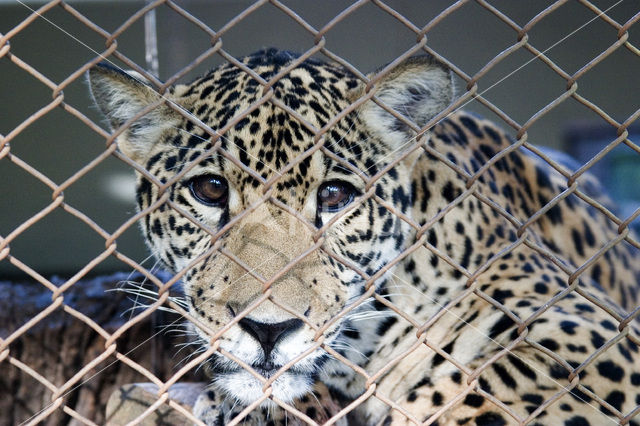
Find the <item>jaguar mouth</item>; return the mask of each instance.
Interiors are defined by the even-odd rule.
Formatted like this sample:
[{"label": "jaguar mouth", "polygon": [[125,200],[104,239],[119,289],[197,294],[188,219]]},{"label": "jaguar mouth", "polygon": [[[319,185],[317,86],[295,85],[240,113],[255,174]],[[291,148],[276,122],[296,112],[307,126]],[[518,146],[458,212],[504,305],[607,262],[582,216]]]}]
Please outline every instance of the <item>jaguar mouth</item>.
[{"label": "jaguar mouth", "polygon": [[257,365],[250,366],[259,374],[266,378],[269,378],[276,374],[283,366],[274,366],[271,362],[267,362]]},{"label": "jaguar mouth", "polygon": [[[214,373],[213,378],[213,384],[233,399],[243,404],[248,405],[264,397],[264,392],[265,382],[250,372],[242,368],[232,371],[227,371],[220,373]],[[290,403],[308,393],[312,391],[314,379],[311,375],[294,372],[289,369],[280,373],[271,384],[272,395],[280,400]],[[275,375],[280,369],[272,369],[266,370],[259,367],[251,367],[260,375],[265,379],[269,379]],[[265,399],[264,404],[269,405],[270,401]]]},{"label": "jaguar mouth", "polygon": [[[214,355],[204,362],[209,366],[211,372],[216,375],[230,374],[244,372],[251,374],[248,370],[234,362],[232,366],[227,363],[222,363]],[[260,375],[267,379],[273,376],[282,369],[283,365],[277,365],[269,361],[257,364],[251,364],[250,367]],[[316,371],[308,371],[295,365],[294,365],[283,371],[297,375],[313,375]]]}]

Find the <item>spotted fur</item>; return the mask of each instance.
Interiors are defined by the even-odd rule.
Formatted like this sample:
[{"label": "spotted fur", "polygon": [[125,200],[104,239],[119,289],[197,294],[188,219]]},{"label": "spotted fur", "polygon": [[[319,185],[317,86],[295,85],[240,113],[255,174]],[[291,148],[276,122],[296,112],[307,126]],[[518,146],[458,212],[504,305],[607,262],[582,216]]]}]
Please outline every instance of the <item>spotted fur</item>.
[{"label": "spotted fur", "polygon": [[[453,92],[449,71],[427,57],[407,59],[375,83],[377,100],[400,113],[413,125],[369,99],[366,84],[341,66],[308,59],[298,64],[264,90],[256,76],[269,81],[298,58],[291,53],[269,49],[241,59],[252,75],[231,64],[222,65],[191,84],[169,88],[163,101],[145,81],[102,64],[92,69],[89,76],[94,98],[118,134],[119,149],[149,172],[138,180],[138,205],[146,214],[140,222],[149,247],[170,271],[182,273],[193,321],[204,348],[219,347],[206,363],[212,374],[211,389],[200,397],[194,411],[209,424],[223,424],[263,395],[263,383],[225,355],[229,353],[267,379],[292,359],[298,360],[271,384],[270,395],[322,423],[368,390],[374,392],[348,414],[349,424],[412,424],[430,419],[441,425],[502,425],[516,422],[502,407],[533,424],[577,426],[615,423],[640,405],[640,359],[637,329],[633,323],[620,331],[618,317],[638,306],[637,285],[640,274],[639,251],[625,241],[606,247],[619,235],[616,224],[575,194],[554,199],[567,189],[567,179],[535,155],[513,147],[507,135],[489,122],[460,111],[445,117],[418,138],[415,130],[426,126],[451,103]],[[229,184],[228,204],[221,208],[200,203],[190,191],[191,178],[205,175],[223,176]],[[327,181],[348,182],[356,197],[339,212],[324,212],[318,205],[318,188]],[[293,415],[267,400],[247,417],[252,424],[293,423]],[[272,324],[295,324],[268,348],[255,337]],[[582,192],[605,203],[583,176],[577,183]],[[255,331],[231,322],[238,316],[254,321]],[[143,116],[135,114],[155,101],[159,106]],[[327,129],[320,138],[313,129]],[[259,280],[270,280],[267,291]]]}]

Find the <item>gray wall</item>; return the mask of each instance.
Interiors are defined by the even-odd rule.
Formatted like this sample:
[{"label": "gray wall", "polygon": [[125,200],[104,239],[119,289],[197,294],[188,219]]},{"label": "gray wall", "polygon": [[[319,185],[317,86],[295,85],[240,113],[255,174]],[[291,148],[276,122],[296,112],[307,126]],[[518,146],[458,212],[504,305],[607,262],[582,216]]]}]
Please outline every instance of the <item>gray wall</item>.
[{"label": "gray wall", "polygon": [[[105,140],[75,118],[58,107],[11,140],[12,153],[60,184],[103,151]],[[104,49],[104,40],[58,6],[45,15],[51,22],[39,18],[11,40],[11,52],[58,84]],[[43,275],[60,274],[68,277],[104,250],[104,239],[67,212],[57,209],[11,242],[11,254]],[[471,76],[479,71],[489,60],[517,41],[516,32],[473,1],[444,20],[428,34],[428,44]],[[365,72],[379,68],[411,47],[417,37],[399,22],[370,3],[334,27],[326,36],[327,47]],[[521,124],[565,91],[566,82],[537,59],[503,81],[499,81],[534,57],[522,49],[508,57],[480,80],[480,90],[488,90],[484,96]],[[65,191],[65,201],[91,218],[110,233],[135,213],[130,183],[133,172],[116,158],[109,158]],[[579,93],[594,102],[616,120],[623,121],[638,108],[640,58],[623,46],[579,80]],[[281,11],[268,3],[223,36],[224,50],[238,57],[268,45],[298,51],[312,47],[314,37]],[[51,190],[6,158],[0,160],[0,236],[5,236],[51,202]],[[0,134],[6,135],[33,113],[51,101],[51,90],[22,70],[6,56],[0,59]],[[210,46],[206,35],[165,6],[158,10],[158,31],[161,78],[167,79]],[[598,18],[549,51],[547,55],[571,75],[617,40],[617,31]],[[567,126],[580,121],[606,127],[606,123],[590,110],[570,99],[532,126],[529,139],[539,144],[561,148]],[[569,2],[538,23],[529,33],[529,42],[543,51],[597,16],[577,2]],[[141,7],[141,2],[91,2],[71,2],[74,8],[110,33]],[[182,1],[178,3],[213,29],[218,29],[252,3],[248,1]],[[284,2],[317,29],[322,27],[351,2],[307,0]],[[420,28],[449,5],[450,1],[405,1],[386,1]],[[553,2],[534,0],[495,0],[491,3],[521,26]],[[143,24],[139,21],[118,38],[119,50],[137,63],[144,64]],[[65,102],[104,126],[88,97],[86,85],[81,78],[64,90]],[[139,262],[148,257],[135,225],[118,239],[118,250]],[[31,13],[19,3],[0,3],[0,33],[7,33]],[[622,24],[640,10],[638,1],[625,1],[607,13]],[[112,257],[95,268],[92,273],[131,269]],[[0,261],[0,279],[20,276],[20,271],[6,260]],[[214,56],[182,80],[187,81],[221,61]],[[474,102],[466,107],[490,118],[493,114]],[[632,27],[629,40],[639,47],[638,30]],[[603,9],[615,4],[613,0],[592,2]]]}]

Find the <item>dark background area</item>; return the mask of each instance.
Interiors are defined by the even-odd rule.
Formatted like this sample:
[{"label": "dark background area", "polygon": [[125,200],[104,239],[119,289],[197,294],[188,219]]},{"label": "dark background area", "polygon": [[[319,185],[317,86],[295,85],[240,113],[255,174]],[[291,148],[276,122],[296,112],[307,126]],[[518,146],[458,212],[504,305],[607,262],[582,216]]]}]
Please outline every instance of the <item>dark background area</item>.
[{"label": "dark background area", "polygon": [[[11,53],[57,84],[105,50],[105,40],[60,7],[55,7],[10,39]],[[59,185],[99,155],[105,148],[105,139],[59,107],[54,109],[11,139],[11,152]],[[66,212],[58,208],[20,234],[10,245],[10,254],[43,276],[71,276],[104,251],[104,238]],[[617,41],[617,31],[578,1],[570,1],[537,23],[528,34],[530,43],[542,52],[558,43],[545,54],[569,74],[573,74]],[[521,125],[566,91],[566,81],[522,48],[497,65],[479,81],[479,92]],[[471,1],[438,24],[427,34],[429,46],[472,76],[500,52],[517,42],[517,33],[488,10]],[[374,4],[367,4],[326,33],[326,47],[365,73],[380,68],[413,46],[417,36]],[[109,157],[64,192],[66,202],[94,220],[110,234],[135,213],[133,197],[133,171],[116,158]],[[622,46],[578,80],[578,92],[620,123],[637,111],[640,97],[640,57]],[[534,143],[567,151],[578,157],[598,151],[601,144],[615,140],[615,130],[594,112],[570,98],[532,125],[528,139]],[[272,4],[265,4],[221,37],[225,51],[240,57],[268,45],[301,52],[313,46],[314,36]],[[52,190],[5,157],[0,160],[0,238],[8,235],[51,202]],[[53,91],[5,57],[0,58],[0,135],[7,136],[29,116],[50,103]],[[209,37],[197,27],[165,6],[157,8],[160,79],[168,79],[210,47]],[[144,4],[137,1],[114,2],[80,1],[68,3],[104,30],[113,32]],[[216,31],[250,5],[251,1],[179,1],[175,2]],[[605,177],[613,169],[618,171],[614,178],[627,198],[639,197],[637,186],[640,155],[621,145],[606,157]],[[318,30],[352,2],[307,0],[283,2]],[[450,1],[406,1],[384,2],[421,28],[450,5]],[[489,2],[520,26],[554,2],[495,0]],[[117,38],[118,50],[139,64],[144,65],[144,25],[141,19]],[[63,90],[66,102],[107,128],[90,100],[84,78],[79,78]],[[27,7],[38,8],[43,3],[0,1],[0,33],[5,34],[33,13]],[[117,240],[118,250],[140,263],[149,257],[136,226],[132,226]],[[637,1],[624,0],[606,14],[622,24],[640,11]],[[132,270],[129,266],[111,256],[92,269],[89,275]],[[0,279],[24,279],[24,273],[6,259],[0,261]],[[223,61],[215,54],[179,81],[186,82]],[[476,101],[465,108],[494,119],[507,130],[513,130]],[[640,47],[639,24],[630,28],[629,41]],[[614,5],[615,1],[592,1],[603,10]],[[143,264],[149,268],[154,262],[151,258]],[[465,86],[458,82],[459,93]]]}]

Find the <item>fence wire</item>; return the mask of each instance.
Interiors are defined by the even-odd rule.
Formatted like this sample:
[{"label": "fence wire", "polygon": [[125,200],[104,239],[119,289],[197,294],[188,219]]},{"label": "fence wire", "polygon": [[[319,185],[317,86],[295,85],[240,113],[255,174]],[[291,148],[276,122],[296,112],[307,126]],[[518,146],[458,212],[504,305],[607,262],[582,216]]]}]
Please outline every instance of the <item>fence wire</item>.
[{"label": "fence wire", "polygon": [[[320,28],[316,28],[279,0],[258,0],[220,28],[213,29],[172,0],[159,0],[147,3],[113,32],[106,31],[66,1],[53,0],[32,11],[28,17],[0,37],[0,59],[11,62],[50,90],[52,100],[5,135],[0,135],[0,164],[11,162],[50,189],[51,202],[0,239],[0,260],[7,261],[42,285],[52,296],[47,307],[0,340],[0,365],[12,365],[48,389],[52,398],[24,424],[37,424],[60,410],[81,424],[95,424],[67,402],[69,393],[87,384],[102,372],[96,368],[109,361],[125,364],[159,387],[158,400],[133,422],[139,422],[165,404],[179,411],[187,422],[202,423],[169,396],[168,389],[216,352],[246,368],[264,384],[264,395],[239,414],[232,423],[241,423],[245,416],[268,398],[300,420],[315,424],[306,414],[272,395],[271,386],[287,369],[319,347],[364,377],[365,392],[350,405],[334,414],[329,423],[339,420],[372,395],[415,424],[431,424],[472,391],[479,394],[520,425],[535,422],[538,415],[575,387],[609,412],[621,424],[626,424],[640,413],[640,405],[630,412],[620,412],[601,396],[580,384],[579,375],[596,360],[599,355],[623,339],[640,346],[640,338],[629,325],[640,315],[640,305],[624,316],[577,286],[580,275],[616,245],[627,244],[640,250],[640,244],[629,228],[640,215],[640,207],[626,217],[619,217],[576,185],[579,178],[621,143],[640,155],[640,146],[629,138],[629,127],[640,117],[640,108],[620,122],[578,91],[578,80],[615,52],[623,49],[640,58],[640,49],[630,41],[629,30],[640,18],[640,11],[626,22],[617,22],[605,10],[586,0],[577,2],[593,15],[588,23],[601,20],[617,32],[617,40],[574,73],[566,72],[547,55],[549,49],[540,50],[529,41],[529,32],[568,1],[555,1],[522,26],[486,0],[474,1],[512,30],[515,41],[486,63],[477,73],[471,75],[429,46],[428,33],[470,1],[456,1],[426,24],[418,24],[379,0],[358,0]],[[217,56],[258,80],[264,94],[256,104],[269,103],[288,113],[313,134],[314,147],[288,162],[287,167],[263,183],[264,195],[260,202],[275,205],[313,232],[315,244],[292,260],[271,278],[265,278],[218,243],[165,283],[148,269],[119,250],[117,240],[137,222],[164,204],[209,233],[214,241],[250,212],[246,211],[231,220],[223,230],[209,229],[170,199],[167,189],[206,156],[219,153],[252,177],[255,172],[221,148],[221,136],[251,112],[251,108],[233,118],[223,129],[212,129],[192,120],[212,140],[212,147],[167,183],[160,180],[116,149],[115,136],[65,100],[64,91],[71,83],[83,79],[86,72],[100,61],[116,59],[145,76],[160,94],[200,65]],[[334,124],[370,99],[420,135],[423,129],[382,103],[371,89],[395,66],[407,58],[425,52],[449,67],[464,84],[454,103],[432,120],[432,124],[474,100],[495,114],[516,133],[515,144],[497,154],[475,174],[467,172],[437,152],[418,137],[408,142],[384,170],[366,178],[366,190],[361,200],[371,199],[396,215],[416,232],[416,239],[405,252],[371,276],[323,246],[326,230],[349,210],[338,214],[335,220],[320,229],[271,194],[282,174],[319,150],[350,171],[355,167],[328,150],[324,137]],[[180,313],[182,318],[198,324],[185,307],[171,300],[169,291],[193,265],[216,251],[262,284],[263,292],[248,309],[211,336],[211,345],[168,378],[164,380],[118,349],[118,339],[164,305]],[[233,354],[220,347],[218,338],[264,301],[269,301],[302,321],[316,332],[314,345],[281,368],[273,377],[265,378]],[[273,297],[272,285],[316,249],[363,277],[366,289],[361,298],[320,328]],[[416,344],[378,372],[367,372],[325,343],[323,333],[362,303],[372,299],[387,307],[416,329]],[[321,55],[340,64],[367,84],[366,94],[320,129],[307,121],[274,96],[273,84],[293,68],[312,55]],[[37,223],[58,209],[80,220],[104,240],[104,249],[66,282],[57,285],[11,253],[11,242]],[[392,204],[375,194],[375,182],[414,150],[423,150],[441,160],[466,181],[466,190],[429,222],[420,224],[396,210]],[[60,184],[15,154],[10,143],[28,127],[54,110],[63,110],[107,141],[103,152]],[[144,175],[159,191],[158,201],[110,232],[65,199],[64,192],[109,157],[114,157]],[[495,356],[474,370],[425,337],[427,331],[450,307],[470,297],[482,298],[509,317],[517,326],[517,336]],[[467,278],[467,287],[426,323],[421,323],[376,291],[374,282],[417,249],[426,249]],[[240,22],[269,3],[302,27],[313,39],[312,45],[275,77],[266,81],[226,50],[223,37]],[[12,51],[11,40],[53,9],[60,9],[104,40],[104,49],[60,82],[53,81]],[[105,259],[117,258],[126,268],[138,272],[156,287],[157,300],[128,320],[113,333],[65,302],[65,294]],[[125,55],[118,44],[118,37],[158,8],[165,8],[189,22],[210,40],[210,47],[164,82]],[[62,383],[54,383],[14,354],[14,343],[56,311],[62,311],[80,321],[104,339],[104,351]],[[479,287],[477,278],[497,260],[523,246],[550,260],[568,276],[566,290],[554,297],[532,316],[523,320]],[[541,403],[526,417],[477,385],[480,374],[519,344],[528,344],[567,368],[570,386],[560,387],[557,396]],[[566,178],[566,189],[524,222],[474,189],[483,173],[514,150],[530,150]],[[474,197],[512,224],[518,239],[474,270],[466,269],[427,241],[427,230],[453,208]],[[577,367],[527,337],[527,327],[569,293],[578,293],[599,309],[607,312],[616,323],[617,333]],[[466,388],[425,421],[415,417],[411,412],[376,388],[376,382],[401,360],[425,345],[467,376]],[[346,59],[326,48],[325,36],[350,15],[365,5],[375,6],[414,34],[416,43],[374,76],[369,78]],[[528,235],[529,226],[568,196],[575,195],[617,226],[618,234],[578,268],[570,267]],[[569,172],[528,140],[528,130],[551,111],[570,99],[586,107],[617,132],[617,137],[575,172]],[[524,50],[566,82],[566,90],[521,124],[486,98],[478,83],[508,57]],[[174,111],[191,120],[183,110]]]}]

